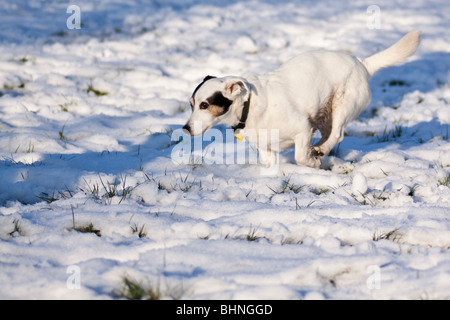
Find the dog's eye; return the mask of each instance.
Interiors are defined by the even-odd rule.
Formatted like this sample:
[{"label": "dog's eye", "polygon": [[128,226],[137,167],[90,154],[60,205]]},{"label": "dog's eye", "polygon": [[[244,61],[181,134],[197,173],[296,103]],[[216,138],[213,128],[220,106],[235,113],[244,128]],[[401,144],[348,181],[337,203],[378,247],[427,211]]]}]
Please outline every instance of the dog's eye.
[{"label": "dog's eye", "polygon": [[207,109],[209,106],[210,105],[206,102],[202,102],[199,107],[201,109]]}]

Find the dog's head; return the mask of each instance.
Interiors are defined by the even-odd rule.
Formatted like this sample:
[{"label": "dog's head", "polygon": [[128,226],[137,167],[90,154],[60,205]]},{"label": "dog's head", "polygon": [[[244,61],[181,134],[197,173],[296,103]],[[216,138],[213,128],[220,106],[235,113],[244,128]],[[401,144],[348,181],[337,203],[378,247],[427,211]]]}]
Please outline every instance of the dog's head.
[{"label": "dog's head", "polygon": [[192,136],[200,135],[213,126],[220,124],[232,126],[239,123],[244,103],[248,100],[250,91],[244,79],[237,77],[229,77],[219,78],[208,76],[196,87],[190,100],[192,111],[192,115],[183,129],[187,130]]}]

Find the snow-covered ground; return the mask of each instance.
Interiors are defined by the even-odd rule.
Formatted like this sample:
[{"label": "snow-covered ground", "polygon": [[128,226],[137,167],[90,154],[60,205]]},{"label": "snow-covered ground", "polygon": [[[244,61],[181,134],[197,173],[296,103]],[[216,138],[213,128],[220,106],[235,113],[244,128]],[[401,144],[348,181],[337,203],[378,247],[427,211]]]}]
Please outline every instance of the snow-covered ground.
[{"label": "snow-covered ground", "polygon": [[[440,299],[450,298],[450,42],[450,1],[377,1],[375,8],[372,1],[244,1],[153,1],[135,0],[67,1],[19,0],[0,2],[0,299],[107,299],[125,296],[125,277],[157,291],[160,298],[205,299]],[[292,149],[281,152],[279,171],[274,175],[261,175],[261,166],[253,164],[206,164],[200,155],[191,165],[172,162],[171,153],[176,144],[170,138],[190,117],[189,97],[197,84],[208,74],[217,76],[259,73],[271,70],[298,53],[315,48],[343,50],[363,58],[386,47],[414,28],[424,31],[420,50],[403,65],[379,71],[371,80],[373,99],[366,111],[347,128],[345,139],[324,162],[324,169],[317,170],[296,165]],[[73,11],[65,12],[71,3],[80,7],[82,29],[69,29]],[[241,147],[248,145],[227,141],[226,151],[232,142]]]}]

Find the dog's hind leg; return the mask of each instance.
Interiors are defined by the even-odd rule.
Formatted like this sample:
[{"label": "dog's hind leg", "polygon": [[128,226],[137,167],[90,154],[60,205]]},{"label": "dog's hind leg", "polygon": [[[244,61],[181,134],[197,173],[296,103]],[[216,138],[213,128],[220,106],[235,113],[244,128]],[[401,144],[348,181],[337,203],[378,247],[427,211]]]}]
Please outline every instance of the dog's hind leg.
[{"label": "dog's hind leg", "polygon": [[359,91],[346,92],[342,91],[333,98],[332,107],[331,131],[330,131],[326,141],[321,141],[316,145],[312,147],[312,156],[322,157],[328,155],[335,145],[339,143],[344,139],[344,135],[347,125],[361,113],[369,103],[371,96],[368,84],[361,79],[355,77],[348,82],[353,88],[357,86],[351,82],[358,82],[359,86]]},{"label": "dog's hind leg", "polygon": [[340,104],[333,106],[333,114],[331,124],[331,129],[328,134],[325,141],[320,141],[317,145],[313,146],[311,152],[312,156],[321,157],[327,156],[333,148],[333,147],[339,143],[344,139],[344,135],[345,129],[349,122],[353,120],[352,114],[351,110],[354,110],[354,106],[351,101],[347,101],[343,100]]},{"label": "dog's hind leg", "polygon": [[312,151],[311,152],[312,156],[319,157],[323,157],[329,154],[333,147],[342,141],[344,137],[344,133],[346,124],[337,120],[333,121],[333,128],[327,140],[316,145],[312,147]]}]

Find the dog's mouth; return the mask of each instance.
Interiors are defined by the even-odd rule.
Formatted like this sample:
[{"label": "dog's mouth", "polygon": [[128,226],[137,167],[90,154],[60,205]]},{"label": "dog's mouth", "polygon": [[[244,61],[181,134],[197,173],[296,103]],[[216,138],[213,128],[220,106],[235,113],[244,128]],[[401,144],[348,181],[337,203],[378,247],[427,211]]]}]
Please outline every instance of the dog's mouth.
[{"label": "dog's mouth", "polygon": [[204,130],[203,131],[201,134],[202,134],[209,130],[212,126],[209,126]]}]

